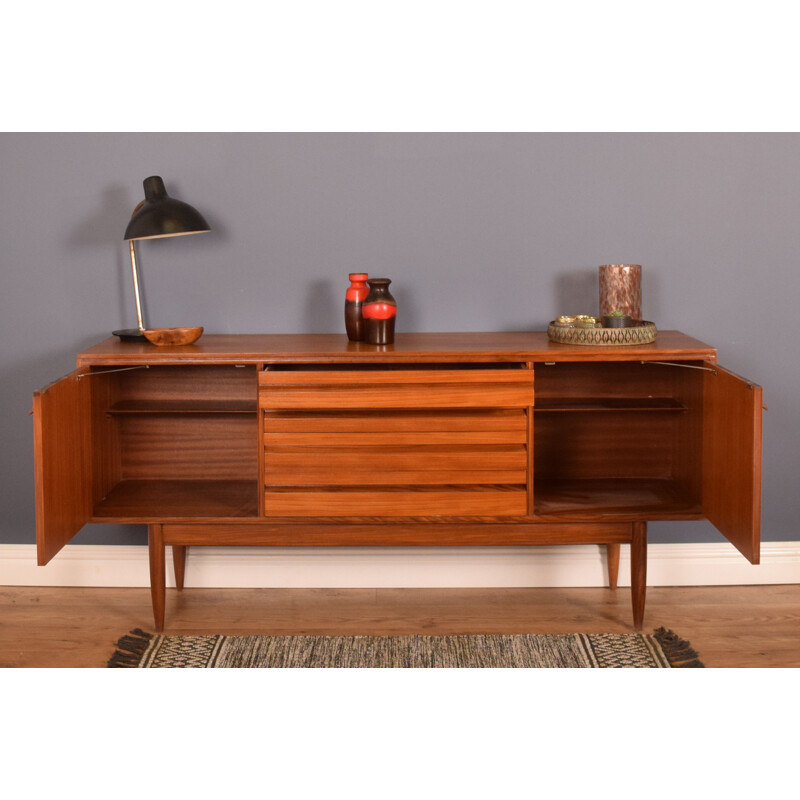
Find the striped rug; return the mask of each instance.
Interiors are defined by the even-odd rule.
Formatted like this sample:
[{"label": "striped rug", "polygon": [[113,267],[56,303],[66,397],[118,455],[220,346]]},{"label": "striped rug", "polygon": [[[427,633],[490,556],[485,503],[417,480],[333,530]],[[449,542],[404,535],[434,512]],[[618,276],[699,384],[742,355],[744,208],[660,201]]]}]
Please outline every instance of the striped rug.
[{"label": "striped rug", "polygon": [[163,668],[666,668],[703,666],[691,645],[663,627],[651,634],[531,634],[511,635],[489,634],[440,636],[418,635],[392,636],[251,636],[202,635],[198,636],[153,635],[137,629],[118,641],[116,651],[108,662],[108,667]]}]

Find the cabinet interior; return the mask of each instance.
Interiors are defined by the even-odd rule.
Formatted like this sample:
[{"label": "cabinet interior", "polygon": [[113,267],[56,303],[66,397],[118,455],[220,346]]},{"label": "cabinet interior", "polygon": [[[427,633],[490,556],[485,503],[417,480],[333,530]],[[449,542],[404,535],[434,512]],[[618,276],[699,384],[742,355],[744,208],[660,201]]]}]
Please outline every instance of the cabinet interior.
[{"label": "cabinet interior", "polygon": [[[528,407],[492,407],[493,399],[506,390],[503,383],[469,374],[477,368],[504,371],[517,385],[527,371],[522,363],[489,365],[398,365],[398,382],[404,372],[453,370],[464,369],[465,384],[421,385],[414,390],[416,407],[390,408],[402,395],[392,383],[371,385],[371,372],[386,373],[387,365],[359,365],[342,388],[319,386],[316,378],[299,376],[315,399],[309,407],[271,408],[269,391],[293,392],[291,373],[343,372],[341,365],[278,366],[277,388],[260,385],[258,365],[175,365],[119,370],[97,367],[91,371],[93,519],[131,521],[149,518],[233,518],[267,516],[381,515],[380,504],[414,516],[528,516],[556,520],[609,518],[688,519],[701,514],[703,389],[702,370],[636,362],[562,362],[534,364],[533,422]],[[437,391],[475,398],[476,407],[435,408]],[[380,407],[350,408],[355,391],[365,391]]]},{"label": "cabinet interior", "polygon": [[92,410],[94,516],[104,520],[149,517],[237,517],[258,515],[258,441],[256,366],[214,365],[190,366],[151,366],[117,371],[98,368],[91,372]]},{"label": "cabinet interior", "polygon": [[703,374],[696,363],[669,365],[633,362],[535,364],[536,403],[534,413],[533,497],[535,515],[544,518],[579,519],[602,515],[620,517],[646,514],[649,519],[693,518],[700,514],[702,478],[702,432]]}]

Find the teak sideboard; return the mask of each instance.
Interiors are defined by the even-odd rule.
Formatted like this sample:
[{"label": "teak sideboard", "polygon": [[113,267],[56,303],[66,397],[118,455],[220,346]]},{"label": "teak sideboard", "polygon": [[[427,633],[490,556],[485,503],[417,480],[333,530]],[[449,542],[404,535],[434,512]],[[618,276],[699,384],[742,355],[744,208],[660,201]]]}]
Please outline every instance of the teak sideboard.
[{"label": "teak sideboard", "polygon": [[762,388],[718,366],[715,349],[677,331],[661,331],[653,344],[629,346],[574,346],[550,342],[545,333],[399,333],[393,346],[349,343],[344,335],[206,335],[193,346],[163,347],[108,339],[77,355],[77,370],[34,394],[34,425],[38,564],[47,564],[86,523],[147,523],[155,628],[163,630],[165,605],[165,545],[171,545],[178,589],[183,587],[187,547],[196,545],[351,546],[541,545],[591,543],[607,546],[609,585],[616,586],[620,543],[630,543],[633,621],[642,628],[646,581],[647,521],[707,519],[754,565],[759,561]]}]

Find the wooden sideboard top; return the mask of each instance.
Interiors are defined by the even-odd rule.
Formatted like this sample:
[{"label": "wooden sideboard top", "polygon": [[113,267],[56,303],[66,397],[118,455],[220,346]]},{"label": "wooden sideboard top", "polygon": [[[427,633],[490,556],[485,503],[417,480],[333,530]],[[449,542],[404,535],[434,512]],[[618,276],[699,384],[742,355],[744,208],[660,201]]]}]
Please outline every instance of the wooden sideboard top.
[{"label": "wooden sideboard top", "polygon": [[345,334],[205,334],[195,344],[180,346],[157,346],[147,343],[125,343],[112,336],[77,355],[77,367],[113,364],[161,363],[219,363],[312,362],[346,363],[376,361],[483,362],[502,361],[626,361],[674,358],[716,360],[716,349],[678,331],[659,331],[655,342],[645,345],[602,347],[568,345],[551,342],[545,332],[397,333],[394,344],[383,346],[349,342]]}]

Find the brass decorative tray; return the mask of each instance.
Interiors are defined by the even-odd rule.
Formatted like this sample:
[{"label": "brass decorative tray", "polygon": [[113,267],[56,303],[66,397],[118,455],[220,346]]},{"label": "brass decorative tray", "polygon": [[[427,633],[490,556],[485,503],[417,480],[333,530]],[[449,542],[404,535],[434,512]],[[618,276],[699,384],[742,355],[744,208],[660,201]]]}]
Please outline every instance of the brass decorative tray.
[{"label": "brass decorative tray", "polygon": [[551,322],[548,327],[548,336],[551,341],[567,344],[578,345],[605,346],[635,345],[655,342],[657,331],[656,326],[653,322],[638,320],[631,327],[621,328],[591,328],[561,325]]}]

